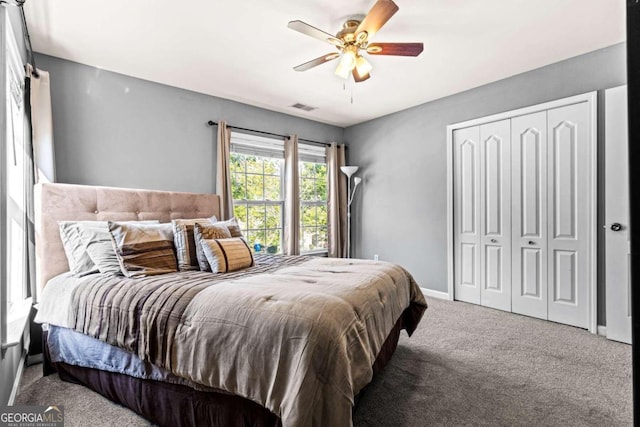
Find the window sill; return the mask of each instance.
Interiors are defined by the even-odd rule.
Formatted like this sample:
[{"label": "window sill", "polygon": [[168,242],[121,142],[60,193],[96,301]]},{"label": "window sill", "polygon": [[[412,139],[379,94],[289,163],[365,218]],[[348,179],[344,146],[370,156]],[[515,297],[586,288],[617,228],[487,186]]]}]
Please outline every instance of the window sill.
[{"label": "window sill", "polygon": [[326,250],[314,250],[316,251],[311,251],[301,252],[300,255],[309,256],[313,256],[328,257],[328,251]]},{"label": "window sill", "polygon": [[6,342],[1,344],[1,349],[3,350],[20,344],[23,337],[26,326],[27,325],[32,305],[32,298],[28,298],[14,304],[8,314],[7,319],[7,333]]}]

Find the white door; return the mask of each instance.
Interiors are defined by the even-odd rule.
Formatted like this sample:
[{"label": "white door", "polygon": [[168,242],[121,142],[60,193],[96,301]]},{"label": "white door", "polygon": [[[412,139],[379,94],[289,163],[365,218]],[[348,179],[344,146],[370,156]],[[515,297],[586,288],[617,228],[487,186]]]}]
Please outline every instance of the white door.
[{"label": "white door", "polygon": [[479,165],[480,141],[479,126],[456,130],[453,135],[454,165],[454,282],[455,297],[457,300],[480,304],[480,220],[479,195],[480,191],[479,174]]},{"label": "white door", "polygon": [[511,125],[512,157],[512,257],[513,261],[512,282],[512,312],[543,319],[547,319],[547,170],[547,112],[543,111],[514,118]]},{"label": "white door", "polygon": [[510,175],[511,143],[510,120],[508,119],[480,126],[480,271],[481,279],[480,304],[486,306],[511,312],[511,179]]},{"label": "white door", "polygon": [[630,256],[629,223],[628,150],[627,93],[626,85],[605,91],[605,230],[605,249],[606,317],[607,338],[631,344]]},{"label": "white door", "polygon": [[547,241],[548,281],[548,319],[554,321],[583,328],[590,328],[589,306],[591,299],[590,293],[592,268],[589,249],[591,238],[589,227],[591,216],[591,159],[590,122],[589,105],[585,102],[548,110],[547,115],[547,135],[548,149],[547,153],[548,191],[547,197],[548,227]]}]

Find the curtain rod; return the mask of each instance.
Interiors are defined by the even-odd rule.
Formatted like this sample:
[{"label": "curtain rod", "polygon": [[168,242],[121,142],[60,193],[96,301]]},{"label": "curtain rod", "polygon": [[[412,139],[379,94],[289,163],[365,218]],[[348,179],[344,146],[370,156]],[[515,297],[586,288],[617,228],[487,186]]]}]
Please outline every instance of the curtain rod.
[{"label": "curtain rod", "polygon": [[[289,137],[288,135],[284,135],[263,131],[262,131],[234,126],[228,125],[226,126],[233,129],[241,130],[258,133],[267,135],[276,136],[284,138]],[[301,138],[297,138],[301,141],[312,144],[326,146],[324,147],[331,146],[331,143],[320,142]],[[210,126],[217,126],[218,123],[211,120],[206,123]]]}]

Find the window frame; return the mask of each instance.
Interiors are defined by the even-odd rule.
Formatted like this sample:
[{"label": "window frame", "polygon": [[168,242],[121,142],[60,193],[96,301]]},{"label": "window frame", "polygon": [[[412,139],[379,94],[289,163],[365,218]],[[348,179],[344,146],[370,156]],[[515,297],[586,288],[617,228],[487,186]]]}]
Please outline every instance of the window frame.
[{"label": "window frame", "polygon": [[[278,161],[280,175],[266,174],[263,167],[262,173],[248,172],[246,165],[243,174],[245,178],[245,199],[232,199],[234,215],[236,206],[243,206],[246,210],[246,228],[241,229],[246,237],[254,233],[264,232],[265,236],[272,232],[279,232],[278,252],[275,254],[282,254],[284,246],[285,221],[284,174],[284,142],[274,138],[269,138],[248,134],[232,132],[231,139],[230,155],[234,154]],[[263,176],[263,199],[248,199],[246,192],[247,182],[246,177],[251,176]],[[265,206],[265,228],[250,228],[249,217],[249,211],[252,206]],[[279,189],[280,199],[276,200],[265,198],[265,177],[275,177],[279,177]],[[280,206],[279,228],[266,228],[266,208],[270,206]],[[267,241],[261,242],[265,247],[259,253],[267,253]],[[249,246],[254,249],[255,242],[248,241]],[[232,172],[232,177],[238,173]]]}]

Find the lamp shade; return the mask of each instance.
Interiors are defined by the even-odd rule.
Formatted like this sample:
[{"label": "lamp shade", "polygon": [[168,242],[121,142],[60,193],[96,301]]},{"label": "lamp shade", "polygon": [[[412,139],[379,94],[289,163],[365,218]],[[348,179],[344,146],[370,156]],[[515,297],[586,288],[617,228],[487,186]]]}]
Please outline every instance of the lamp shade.
[{"label": "lamp shade", "polygon": [[342,172],[350,178],[352,175],[356,173],[359,168],[358,166],[341,166],[340,168]]}]

